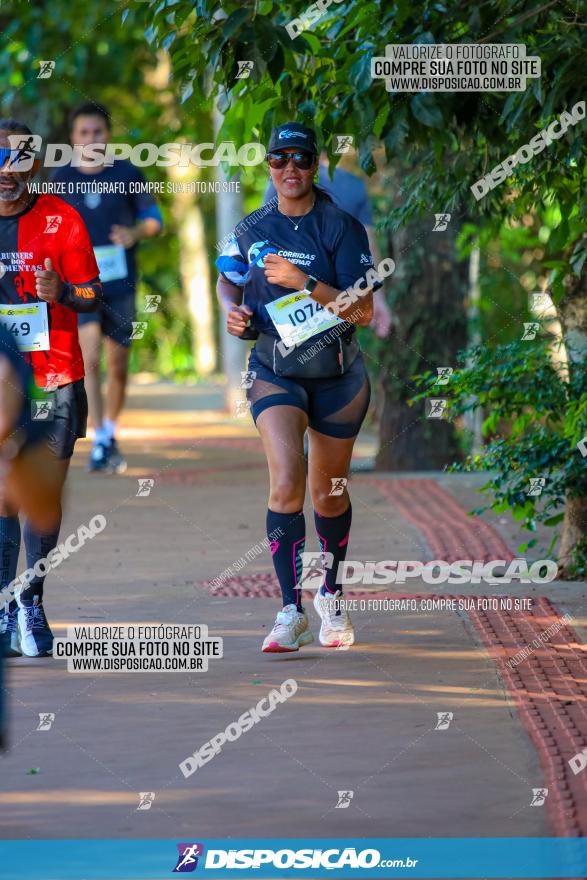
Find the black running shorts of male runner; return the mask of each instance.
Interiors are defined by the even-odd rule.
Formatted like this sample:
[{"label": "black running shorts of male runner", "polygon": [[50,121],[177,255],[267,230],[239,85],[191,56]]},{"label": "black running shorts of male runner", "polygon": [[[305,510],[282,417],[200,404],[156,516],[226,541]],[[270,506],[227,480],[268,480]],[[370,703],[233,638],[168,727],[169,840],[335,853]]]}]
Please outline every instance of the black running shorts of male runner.
[{"label": "black running shorts of male runner", "polygon": [[76,381],[60,387],[48,394],[48,400],[53,403],[47,422],[46,441],[50,449],[57,458],[67,460],[73,455],[76,439],[86,437],[88,410],[87,398],[83,378]]},{"label": "black running shorts of male runner", "polygon": [[308,414],[309,427],[318,432],[334,438],[353,438],[358,434],[368,409],[371,389],[361,352],[343,375],[330,378],[295,379],[278,376],[258,361],[254,347],[247,366],[253,375],[252,385],[247,391],[247,398],[250,402],[254,423],[262,412],[269,407],[282,405],[298,407]]},{"label": "black running shorts of male runner", "polygon": [[78,326],[83,326],[91,323],[100,322],[102,334],[112,339],[119,344],[125,347],[130,347],[133,331],[133,322],[135,318],[135,292],[120,293],[110,296],[107,283],[103,288],[103,298],[99,307],[96,311],[78,315]]}]

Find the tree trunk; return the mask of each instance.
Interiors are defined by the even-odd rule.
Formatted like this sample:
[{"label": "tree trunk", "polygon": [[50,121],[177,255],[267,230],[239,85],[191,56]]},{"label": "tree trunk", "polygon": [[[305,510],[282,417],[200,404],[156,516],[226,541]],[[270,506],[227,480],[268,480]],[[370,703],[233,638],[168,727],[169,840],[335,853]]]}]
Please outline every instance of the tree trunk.
[{"label": "tree trunk", "polygon": [[572,275],[567,276],[564,282],[565,292],[557,308],[563,330],[563,336],[567,352],[569,363],[579,369],[584,369],[587,352],[587,261],[585,261],[580,276]]},{"label": "tree trunk", "polygon": [[[201,172],[193,166],[184,167],[177,165],[167,167],[168,177],[172,182],[183,185],[185,189],[174,192],[172,209],[179,243],[179,255],[178,264],[182,291],[186,301],[190,317],[191,337],[191,349],[195,368],[199,375],[207,376],[215,369],[217,359],[216,342],[214,330],[214,314],[207,246],[205,238],[205,225],[197,195],[188,190],[188,185],[197,180]],[[165,127],[177,118],[178,108],[169,85],[172,75],[169,55],[164,50],[158,50],[156,58],[156,65],[145,70],[145,82],[158,92],[161,124]]]},{"label": "tree trunk", "polygon": [[565,513],[562,528],[561,542],[558,555],[559,569],[559,576],[573,576],[573,562],[577,544],[587,538],[587,498],[578,498],[566,498]]},{"label": "tree trunk", "polygon": [[[234,416],[237,401],[243,398],[243,392],[241,388],[241,372],[245,367],[246,344],[237,337],[229,335],[226,329],[226,320],[223,312],[220,312],[220,335],[223,365],[223,371],[226,377],[225,408]],[[216,233],[219,242],[231,232],[242,219],[244,214],[242,192],[226,192],[218,195],[216,199]],[[214,129],[217,137],[222,123],[222,113],[215,107],[214,112]],[[217,167],[217,180],[228,180],[221,167]]]},{"label": "tree trunk", "polygon": [[[462,457],[452,424],[442,419],[426,418],[424,402],[409,406],[408,401],[418,391],[412,377],[427,371],[436,373],[437,367],[456,367],[456,353],[465,347],[467,326],[465,309],[468,286],[468,261],[456,262],[455,241],[459,230],[452,222],[444,232],[432,232],[431,216],[397,231],[390,242],[388,253],[392,253],[397,267],[391,281],[391,306],[399,324],[383,344],[380,356],[383,366],[380,383],[380,446],[376,460],[376,469],[395,471],[440,469]],[[450,396],[450,383],[438,386],[438,393],[430,396],[441,398]]]},{"label": "tree trunk", "polygon": [[[481,298],[480,285],[480,247],[474,247],[469,258],[469,286],[467,300],[467,323],[468,331],[467,348],[481,345],[480,312],[480,302]],[[483,446],[483,435],[482,431],[483,417],[483,410],[481,406],[476,406],[475,408],[467,411],[463,416],[463,423],[471,438],[471,454],[475,456],[481,453]],[[477,402],[475,398],[470,402]]]},{"label": "tree trunk", "polygon": [[195,193],[186,192],[175,192],[173,208],[177,229],[179,245],[179,268],[183,293],[186,297],[191,321],[192,333],[192,349],[196,370],[200,375],[207,376],[214,370],[216,363],[216,353],[209,265],[202,216]]},{"label": "tree trunk", "polygon": [[[563,336],[568,358],[569,371],[585,371],[587,354],[587,263],[584,263],[580,276],[570,275],[565,279],[565,293],[558,305],[558,312],[563,330]],[[579,543],[587,541],[587,497],[567,497],[559,553],[560,574],[572,577],[575,552]],[[587,482],[583,493],[587,496]],[[574,490],[581,492],[578,486]]]}]

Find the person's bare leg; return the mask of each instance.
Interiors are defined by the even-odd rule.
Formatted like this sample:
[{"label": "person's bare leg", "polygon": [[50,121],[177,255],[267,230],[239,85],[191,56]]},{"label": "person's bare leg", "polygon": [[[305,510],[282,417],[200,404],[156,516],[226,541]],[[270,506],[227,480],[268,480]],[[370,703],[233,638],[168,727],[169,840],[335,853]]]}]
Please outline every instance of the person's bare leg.
[{"label": "person's bare leg", "polygon": [[302,572],[302,555],[305,545],[305,522],[303,510],[306,481],[303,438],[307,423],[306,413],[297,407],[287,406],[274,406],[263,411],[257,419],[257,427],[262,439],[269,467],[270,485],[266,526],[274,566],[281,590],[283,611],[278,613],[275,624],[263,642],[263,652],[272,653],[295,651],[313,640],[302,604],[302,590],[300,581]]},{"label": "person's bare leg", "polygon": [[126,470],[127,464],[116,443],[117,421],[125,401],[128,376],[128,367],[130,348],[121,345],[110,338],[105,337],[106,353],[107,377],[105,418],[104,423],[104,433],[109,446],[108,459],[109,469],[117,473],[122,473]]},{"label": "person's bare leg", "polygon": [[[0,602],[0,652],[5,656],[20,656],[20,649],[17,636],[16,617],[17,605],[14,599],[10,602],[10,592],[4,592],[16,578],[18,560],[21,542],[21,529],[18,514],[18,499],[11,498],[7,486],[7,482],[12,471],[12,460],[0,457],[0,588],[4,593]],[[0,353],[0,442],[9,444],[23,407],[23,392],[20,378],[9,360]]]},{"label": "person's bare leg", "polygon": [[314,509],[320,516],[335,517],[343,513],[349,507],[350,499],[346,484],[333,484],[333,481],[348,479],[353,449],[356,437],[341,439],[328,436],[309,428],[308,479],[310,493]]},{"label": "person's bare leg", "polygon": [[[71,459],[58,459],[54,456],[52,466],[54,478],[58,483],[58,499],[54,505],[54,521],[49,528],[40,529],[35,521],[25,520],[23,535],[27,558],[27,568],[32,569],[42,559],[46,559],[50,552],[57,546],[61,524],[62,515],[61,498]],[[42,598],[45,575],[35,575],[21,593],[21,600],[31,600],[36,595]]]},{"label": "person's bare leg", "polygon": [[314,510],[315,525],[323,555],[323,567],[322,584],[314,599],[314,607],[321,618],[320,643],[326,647],[351,646],[354,642],[354,632],[348,613],[341,602],[332,602],[332,597],[342,589],[339,567],[345,560],[351,527],[352,511],[346,482],[348,477],[355,438],[344,439],[334,438],[309,429],[308,481]]},{"label": "person's bare leg", "polygon": [[88,402],[89,414],[94,431],[98,431],[102,426],[103,418],[103,408],[100,369],[100,362],[102,335],[100,323],[96,321],[79,326],[79,338],[84,362],[85,376],[85,385]]},{"label": "person's bare leg", "polygon": [[[61,524],[61,508],[59,504],[58,519],[50,530],[38,530],[29,520],[25,521],[23,531],[23,539],[26,552],[26,569],[25,578],[17,596],[18,607],[17,622],[21,654],[31,657],[42,657],[52,653],[53,647],[53,634],[45,613],[43,599],[43,591],[46,572],[52,567],[49,560],[58,543]],[[55,464],[62,488],[66,476],[70,460],[57,459]]]},{"label": "person's bare leg", "polygon": [[270,488],[268,503],[269,508],[277,513],[287,513],[298,512],[303,508],[306,484],[305,463],[303,448],[303,438],[307,423],[307,414],[297,407],[285,406],[273,406],[263,411],[257,419],[256,425],[262,440],[269,468]]},{"label": "person's bare leg", "polygon": [[115,424],[125,403],[128,376],[128,367],[130,352],[130,347],[123,346],[109,338],[105,337],[107,374],[106,405],[105,409],[106,419]]},{"label": "person's bare leg", "polygon": [[355,438],[345,439],[334,438],[309,429],[308,481],[314,512],[315,524],[322,550],[332,556],[326,557],[332,565],[325,568],[322,592],[336,592],[339,587],[337,583],[337,571],[339,563],[344,560],[350,531],[352,511],[346,483],[348,477]]}]

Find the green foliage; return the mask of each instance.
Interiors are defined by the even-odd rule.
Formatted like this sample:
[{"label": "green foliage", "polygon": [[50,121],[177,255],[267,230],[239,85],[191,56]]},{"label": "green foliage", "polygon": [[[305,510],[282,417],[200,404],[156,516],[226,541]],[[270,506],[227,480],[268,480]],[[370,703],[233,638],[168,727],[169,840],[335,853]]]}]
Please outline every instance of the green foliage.
[{"label": "green foliage", "polygon": [[[567,367],[560,344],[545,334],[530,341],[518,341],[493,347],[483,346],[464,352],[446,390],[450,394],[447,417],[455,419],[480,406],[486,415],[482,432],[489,440],[480,453],[471,456],[462,464],[453,466],[453,470],[485,470],[493,473],[482,490],[491,496],[491,502],[474,513],[490,508],[499,515],[507,511],[530,533],[535,532],[537,522],[554,529],[562,522],[564,505],[567,498],[587,498],[587,467],[576,444],[587,435],[587,371]],[[417,400],[438,392],[437,377],[428,372],[417,379],[420,390]],[[536,496],[528,495],[531,479],[545,478],[541,493]],[[576,549],[575,559],[577,575],[586,575],[581,547]],[[517,549],[522,553],[536,542],[531,540]]]},{"label": "green foliage", "polygon": [[[480,216],[495,224],[549,201],[561,211],[562,229],[550,248],[554,251],[575,240],[575,229],[565,225],[576,217],[585,226],[586,204],[576,199],[586,170],[580,123],[528,164],[518,166],[507,182],[476,203],[469,186],[520,147],[563,110],[569,110],[584,97],[586,80],[584,31],[552,4],[521,13],[501,0],[471,6],[462,0],[449,6],[425,1],[414,10],[406,1],[390,4],[383,1],[333,3],[322,17],[292,41],[284,26],[307,10],[307,0],[293,0],[286,5],[256,0],[152,1],[145,7],[154,43],[169,50],[177,79],[202,85],[205,98],[219,99],[224,118],[222,136],[243,143],[253,130],[264,141],[272,125],[291,117],[314,124],[326,146],[337,131],[354,134],[362,168],[370,174],[374,169],[373,150],[383,144],[387,162],[402,162],[409,144],[410,159],[420,154],[417,173],[405,182],[405,198],[388,219],[396,227],[436,206],[436,210]],[[382,81],[370,78],[371,57],[384,55],[386,43],[474,42],[491,34],[491,42],[524,43],[528,54],[540,56],[542,67],[541,80],[529,80],[526,92],[498,93],[388,94]],[[255,65],[250,79],[236,80],[237,60],[253,60]],[[200,98],[202,90],[194,88],[186,99],[187,108]]]},{"label": "green foliage", "polygon": [[[163,305],[155,313],[146,315],[137,314],[137,320],[148,320],[144,336],[139,344],[133,343],[131,350],[131,372],[155,373],[162,378],[177,381],[195,380],[196,377],[191,349],[191,338],[190,323],[184,298],[179,290],[167,291]],[[138,287],[137,302],[141,306],[147,292],[153,293],[156,288],[141,282]]]},{"label": "green foliage", "polygon": [[[292,41],[285,26],[307,10],[309,0],[291,0],[286,6],[267,0],[152,1],[144,7],[154,45],[167,47],[177,81],[184,90],[186,110],[204,101],[217,103],[225,117],[219,138],[243,143],[254,137],[266,143],[272,126],[292,118],[314,125],[323,146],[330,147],[334,133],[353,134],[361,168],[370,174],[378,167],[392,166],[387,191],[379,196],[379,233],[387,235],[433,212],[451,212],[454,223],[465,222],[460,255],[465,258],[474,244],[482,253],[480,332],[489,342],[514,340],[527,305],[527,294],[549,268],[548,287],[556,303],[561,299],[566,278],[585,273],[587,213],[584,120],[570,129],[478,202],[471,193],[470,185],[516,151],[564,110],[570,110],[586,94],[585,31],[553,4],[522,8],[502,0],[472,5],[464,0],[448,5],[427,1],[416,7],[404,0],[392,4],[381,0],[333,3],[322,17]],[[529,80],[526,92],[496,93],[391,94],[370,75],[371,57],[384,55],[386,43],[466,43],[481,41],[525,44],[528,54],[541,57],[541,80]],[[410,346],[385,346],[363,334],[375,380],[383,379],[388,397],[403,399],[411,392],[407,378],[427,364],[416,353],[428,351],[431,336],[423,315],[408,323]],[[401,255],[402,271],[391,281],[389,298],[392,308],[408,298],[419,252],[417,237]],[[236,80],[237,60],[255,61],[250,79]],[[244,180],[260,177],[258,168]],[[448,324],[459,316],[445,314]]]},{"label": "green foliage", "polygon": [[[194,379],[194,364],[192,354],[191,325],[187,307],[181,288],[177,272],[178,250],[177,240],[165,233],[162,241],[149,241],[143,245],[141,255],[141,278],[137,291],[137,321],[143,321],[147,323],[143,338],[133,343],[131,350],[131,368],[133,372],[150,372],[167,379],[188,380]],[[156,312],[143,312],[147,295],[161,295],[161,300]]]},{"label": "green foliage", "polygon": [[[382,153],[402,180],[401,199],[382,198],[385,231],[394,230],[431,211],[447,211],[470,224],[469,245],[479,239],[483,253],[500,237],[503,244],[526,235],[525,247],[539,248],[552,273],[551,287],[556,299],[571,268],[578,274],[586,272],[587,241],[581,237],[586,225],[584,123],[577,124],[478,203],[470,192],[471,184],[521,146],[560,113],[586,97],[585,31],[560,4],[539,4],[531,10],[505,0],[471,4],[462,0],[446,5],[427,0],[415,7],[406,0],[333,3],[310,28],[292,40],[285,26],[308,9],[308,0],[290,0],[286,5],[268,0],[109,0],[95,5],[83,0],[53,0],[50,17],[45,4],[25,0],[5,0],[1,5],[0,101],[3,113],[22,115],[39,132],[64,137],[67,108],[90,98],[112,106],[115,138],[133,141],[212,140],[211,111],[216,103],[225,117],[218,139],[244,143],[256,137],[265,142],[272,126],[291,117],[313,124],[327,147],[336,132],[354,134],[362,169],[371,174]],[[479,41],[525,43],[528,55],[539,55],[543,74],[520,93],[389,94],[382,80],[371,80],[370,58],[384,55],[386,43]],[[486,309],[481,318],[490,333],[508,339],[504,312],[519,313],[520,302],[504,300],[506,288],[491,265],[483,278]],[[166,273],[169,259],[167,238],[140,247],[146,282],[154,293],[159,289],[158,272]],[[170,53],[172,82],[155,86],[146,76],[164,53]],[[55,59],[56,67],[51,79],[36,79],[40,59]],[[236,80],[238,60],[254,61],[251,78]],[[259,187],[259,169],[245,170],[242,177],[250,191]],[[525,229],[514,225],[529,213],[541,218],[538,228]],[[167,229],[174,232],[169,200],[162,199]],[[152,254],[159,271],[145,270]],[[185,345],[185,331],[175,336],[176,345]],[[158,357],[154,339],[150,356]]]},{"label": "green foliage", "polygon": [[[2,51],[0,55],[0,114],[21,117],[37,134],[60,141],[68,139],[67,114],[72,107],[89,100],[105,104],[111,111],[114,141],[161,143],[178,140],[213,141],[210,110],[200,110],[193,100],[188,113],[180,113],[180,94],[175,80],[163,86],[150,78],[161,59],[154,44],[145,38],[145,4],[115,0],[94,4],[81,0],[54,0],[49,19],[46,4],[9,0],[0,4],[0,23],[2,31]],[[160,294],[162,298],[161,312],[148,315],[148,326],[143,338],[132,343],[131,369],[158,373],[163,376],[192,377],[194,368],[189,318],[182,295],[177,266],[176,221],[172,210],[174,197],[166,194],[157,197],[164,215],[165,231],[162,236],[140,244],[141,282],[138,293],[138,321],[145,293]],[[213,253],[213,197],[204,196],[200,202],[210,233],[210,252]],[[55,60],[55,68],[50,79],[38,79],[39,60]],[[141,171],[149,180],[161,180],[161,169],[146,167]]]},{"label": "green foliage", "polygon": [[[114,0],[108,4],[93,4],[78,0],[55,0],[49,17],[46,5],[25,0],[8,0],[0,5],[0,20],[3,50],[0,54],[0,101],[3,113],[18,113],[24,111],[38,133],[46,136],[50,133],[66,133],[67,109],[86,100],[112,101],[114,133],[127,133],[131,124],[142,117],[144,131],[158,118],[152,100],[154,91],[144,81],[144,68],[154,62],[154,56],[144,37],[144,26],[139,13],[127,10],[125,27],[120,27],[126,4]],[[37,79],[40,60],[55,60],[55,68],[50,79]],[[139,4],[129,4],[138,10]]]}]

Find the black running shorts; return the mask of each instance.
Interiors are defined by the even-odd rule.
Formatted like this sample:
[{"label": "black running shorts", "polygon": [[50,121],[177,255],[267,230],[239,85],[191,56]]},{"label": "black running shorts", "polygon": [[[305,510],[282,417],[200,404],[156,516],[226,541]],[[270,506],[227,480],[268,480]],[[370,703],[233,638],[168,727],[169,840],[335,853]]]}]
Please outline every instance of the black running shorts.
[{"label": "black running shorts", "polygon": [[297,407],[307,413],[309,426],[318,432],[334,438],[353,438],[358,434],[368,409],[371,388],[362,356],[360,352],[345,374],[331,378],[294,379],[277,376],[259,361],[254,347],[251,352],[248,367],[252,375],[252,383],[246,393],[251,406],[251,412],[255,423],[262,412],[270,407],[283,405]]},{"label": "black running shorts", "polygon": [[72,457],[76,440],[86,436],[88,409],[87,398],[83,378],[74,382],[60,387],[49,393],[48,398],[53,404],[46,417],[46,442],[57,458],[66,460]]}]

